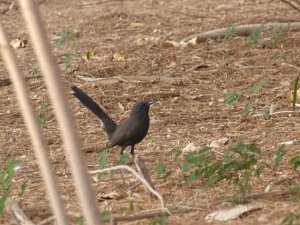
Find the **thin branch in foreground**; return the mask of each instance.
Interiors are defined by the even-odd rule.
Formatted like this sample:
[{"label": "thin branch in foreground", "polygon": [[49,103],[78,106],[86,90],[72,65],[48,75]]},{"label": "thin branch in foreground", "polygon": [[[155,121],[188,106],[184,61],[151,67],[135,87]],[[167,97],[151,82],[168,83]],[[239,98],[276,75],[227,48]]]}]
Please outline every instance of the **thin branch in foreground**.
[{"label": "thin branch in foreground", "polygon": [[5,202],[5,210],[12,216],[12,220],[17,224],[24,225],[34,225],[34,224],[25,214],[16,201],[10,198],[7,198]]},{"label": "thin branch in foreground", "polygon": [[151,192],[160,200],[161,204],[161,208],[164,209],[165,209],[165,204],[163,198],[159,192],[153,189],[149,183],[143,178],[132,168],[126,165],[118,165],[112,167],[101,169],[90,171],[88,172],[91,174],[96,174],[105,172],[109,172],[115,170],[124,170],[124,169],[129,171],[130,172],[134,175],[135,175],[137,179],[138,179],[143,183],[145,187],[147,187],[150,192]]},{"label": "thin branch in foreground", "polygon": [[[140,176],[144,178],[153,189],[154,189],[154,185],[150,177],[149,172],[146,166],[144,161],[138,156],[140,155],[137,155],[134,160],[135,164],[139,174],[140,174]],[[154,196],[145,185],[144,187],[145,191],[152,197],[154,197]]]}]

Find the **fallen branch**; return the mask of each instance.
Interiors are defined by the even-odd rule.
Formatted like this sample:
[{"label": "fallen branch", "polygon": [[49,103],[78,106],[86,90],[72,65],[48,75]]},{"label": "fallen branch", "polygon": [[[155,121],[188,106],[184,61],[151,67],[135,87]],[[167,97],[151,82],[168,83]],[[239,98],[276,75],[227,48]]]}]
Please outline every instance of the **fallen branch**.
[{"label": "fallen branch", "polygon": [[280,198],[287,198],[292,196],[298,194],[297,191],[293,190],[287,190],[285,191],[278,191],[263,193],[257,193],[241,196],[235,196],[222,199],[214,202],[210,205],[211,207],[225,202],[233,202],[239,204],[243,204],[248,203],[251,201],[261,199]]},{"label": "fallen branch", "polygon": [[187,42],[192,39],[196,37],[197,37],[199,42],[204,42],[208,39],[214,39],[223,38],[228,32],[228,30],[234,28],[234,35],[239,36],[248,36],[255,31],[266,31],[271,30],[277,28],[281,29],[283,31],[300,31],[300,22],[293,22],[289,23],[273,23],[259,24],[255,24],[239,25],[231,27],[217,29],[198,34],[187,37],[182,40],[183,42]]}]

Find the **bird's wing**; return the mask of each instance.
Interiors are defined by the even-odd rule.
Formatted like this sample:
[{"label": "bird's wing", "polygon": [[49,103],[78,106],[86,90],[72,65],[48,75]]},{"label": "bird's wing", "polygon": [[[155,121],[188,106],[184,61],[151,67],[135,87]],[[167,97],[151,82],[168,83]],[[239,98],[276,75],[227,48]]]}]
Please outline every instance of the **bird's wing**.
[{"label": "bird's wing", "polygon": [[130,140],[131,140],[138,135],[139,131],[138,127],[135,127],[139,124],[132,122],[131,117],[120,124],[117,128],[114,133],[111,137],[110,141],[111,147],[115,146],[116,145],[122,145]]},{"label": "bird's wing", "polygon": [[117,125],[103,110],[97,103],[84,92],[79,88],[75,86],[72,86],[73,94],[76,98],[78,98],[83,105],[84,105],[96,115],[101,121],[103,125],[103,128],[107,133],[110,138],[115,131],[117,127]]}]

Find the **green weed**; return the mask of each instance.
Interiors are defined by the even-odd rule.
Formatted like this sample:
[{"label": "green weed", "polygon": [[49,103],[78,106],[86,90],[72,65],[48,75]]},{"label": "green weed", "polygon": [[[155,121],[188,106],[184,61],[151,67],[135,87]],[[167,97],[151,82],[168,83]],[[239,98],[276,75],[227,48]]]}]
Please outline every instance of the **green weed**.
[{"label": "green weed", "polygon": [[46,113],[45,113],[49,105],[47,101],[44,101],[36,110],[36,114],[38,122],[38,125],[39,123],[40,127],[44,127],[45,123],[48,121],[49,117]]},{"label": "green weed", "polygon": [[223,38],[224,41],[228,41],[232,39],[234,37],[235,37],[236,32],[236,28],[233,24],[233,26],[229,27],[226,31]]},{"label": "green weed", "polygon": [[10,196],[12,188],[12,179],[14,178],[15,174],[15,169],[18,165],[19,163],[18,159],[17,161],[14,157],[12,157],[8,159],[7,163],[6,168],[0,170],[0,212],[2,215],[5,206],[5,202],[8,197]]}]

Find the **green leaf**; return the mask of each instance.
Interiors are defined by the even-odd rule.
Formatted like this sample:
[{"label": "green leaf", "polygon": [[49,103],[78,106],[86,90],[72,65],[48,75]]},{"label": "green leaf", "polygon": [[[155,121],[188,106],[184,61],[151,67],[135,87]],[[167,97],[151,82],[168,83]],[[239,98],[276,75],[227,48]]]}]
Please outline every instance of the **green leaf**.
[{"label": "green leaf", "polygon": [[248,43],[252,44],[256,44],[258,41],[260,37],[261,28],[260,30],[260,28],[256,30],[251,33],[248,39]]},{"label": "green leaf", "polygon": [[130,159],[130,158],[129,154],[125,153],[121,155],[120,156],[120,157],[117,163],[117,165],[125,165],[129,163]]},{"label": "green leaf", "polygon": [[121,207],[120,210],[120,214],[123,215],[128,211],[128,208],[126,207]]},{"label": "green leaf", "polygon": [[234,25],[228,28],[227,29],[225,32],[223,39],[224,41],[228,41],[234,37],[236,33],[236,28]]},{"label": "green leaf", "polygon": [[267,80],[266,79],[262,79],[258,81],[254,84],[253,85],[251,88],[251,93],[254,94],[261,90],[261,89],[267,82]]},{"label": "green leaf", "polygon": [[254,145],[246,145],[248,146],[248,150],[255,153],[259,154],[263,153],[262,152],[261,148],[258,147]]},{"label": "green leaf", "polygon": [[105,149],[101,151],[98,157],[98,163],[100,168],[104,168],[108,166],[108,159],[107,161],[108,153],[108,149]]},{"label": "green leaf", "polygon": [[263,118],[266,120],[268,120],[272,118],[272,117],[269,112],[270,111],[265,111],[267,112],[263,112]]},{"label": "green leaf", "polygon": [[168,153],[173,156],[174,156],[176,162],[177,161],[178,161],[179,156],[182,154],[182,151],[176,148],[174,148]]},{"label": "green leaf", "polygon": [[299,77],[298,75],[295,79],[294,86],[293,94],[292,107],[293,111],[295,111],[296,107],[297,96],[298,86]]},{"label": "green leaf", "polygon": [[75,223],[79,225],[84,225],[84,217],[83,216],[79,216],[81,217],[77,217],[75,220]]},{"label": "green leaf", "polygon": [[65,61],[65,71],[71,66],[73,59],[74,55],[72,53],[68,53],[66,56]]},{"label": "green leaf", "polygon": [[159,216],[157,217],[151,221],[150,221],[149,225],[165,225],[166,223],[165,219],[163,217]]},{"label": "green leaf", "polygon": [[253,109],[252,102],[248,101],[247,102],[244,107],[247,114],[249,114],[253,113]]},{"label": "green leaf", "polygon": [[284,145],[280,145],[279,149],[276,151],[275,160],[275,166],[278,167],[282,161],[282,159],[285,153],[286,153],[285,149],[285,145],[283,144]]},{"label": "green leaf", "polygon": [[56,46],[56,47],[60,49],[63,45],[64,45],[70,40],[73,38],[74,34],[73,32],[69,30],[66,30],[62,32],[60,36],[60,39],[57,41]]},{"label": "green leaf", "polygon": [[162,162],[161,162],[156,166],[155,171],[156,175],[156,179],[162,178],[161,177],[164,173],[166,169],[166,164]]},{"label": "green leaf", "polygon": [[258,167],[255,171],[255,174],[258,178],[260,176],[263,171],[265,167],[266,166],[262,165]]},{"label": "green leaf", "polygon": [[230,92],[226,94],[224,98],[224,100],[225,104],[230,105],[236,101],[238,101],[240,98],[240,94],[237,92]]},{"label": "green leaf", "polygon": [[89,60],[90,60],[93,54],[91,51],[88,51],[86,54],[86,59]]},{"label": "green leaf", "polygon": [[27,188],[27,184],[25,181],[21,186],[21,188],[19,189],[21,189],[19,193],[18,194],[19,197],[23,197],[25,192]]},{"label": "green leaf", "polygon": [[294,170],[296,170],[300,164],[300,156],[297,156],[293,157],[290,161],[290,162],[292,165]]},{"label": "green leaf", "polygon": [[101,219],[104,220],[109,220],[110,216],[110,212],[106,210],[105,210],[101,212],[100,215]]},{"label": "green leaf", "polygon": [[5,207],[5,202],[9,196],[11,192],[10,188],[6,190],[2,193],[1,192],[0,199],[0,214],[2,214]]}]

